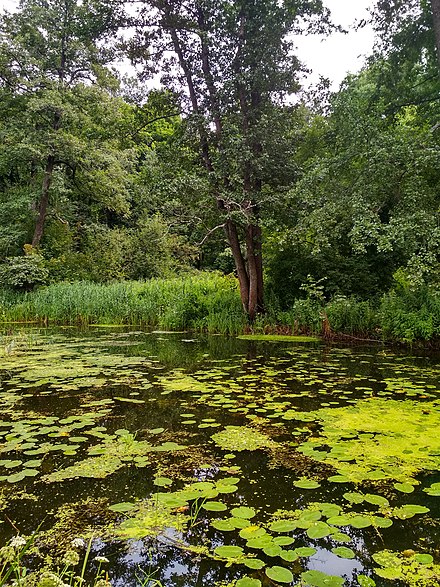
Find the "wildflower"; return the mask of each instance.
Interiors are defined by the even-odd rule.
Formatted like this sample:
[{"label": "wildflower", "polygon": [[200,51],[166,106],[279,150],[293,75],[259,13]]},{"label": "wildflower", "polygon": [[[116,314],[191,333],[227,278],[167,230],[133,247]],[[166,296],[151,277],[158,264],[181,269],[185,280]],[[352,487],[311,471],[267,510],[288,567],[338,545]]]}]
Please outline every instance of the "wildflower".
[{"label": "wildflower", "polygon": [[99,563],[109,563],[109,559],[103,556],[96,556],[94,560]]},{"label": "wildflower", "polygon": [[71,541],[71,546],[74,548],[84,548],[85,546],[85,541],[81,538],[77,538],[79,537],[75,538]]},{"label": "wildflower", "polygon": [[21,536],[16,536],[11,539],[10,544],[11,547],[18,550],[25,546],[27,541]]},{"label": "wildflower", "polygon": [[111,587],[111,583],[108,580],[104,579],[100,579],[95,583],[95,587]]},{"label": "wildflower", "polygon": [[64,556],[63,558],[63,562],[68,566],[76,566],[79,562],[79,556],[77,552],[73,551],[67,551]]}]

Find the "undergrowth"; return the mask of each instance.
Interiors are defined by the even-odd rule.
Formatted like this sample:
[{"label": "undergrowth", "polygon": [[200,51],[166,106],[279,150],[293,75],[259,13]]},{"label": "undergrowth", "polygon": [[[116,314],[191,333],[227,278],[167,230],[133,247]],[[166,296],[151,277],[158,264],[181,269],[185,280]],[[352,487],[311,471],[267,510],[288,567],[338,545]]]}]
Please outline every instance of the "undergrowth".
[{"label": "undergrowth", "polygon": [[39,324],[89,325],[94,324],[118,325],[122,324],[142,326],[153,329],[180,331],[190,330],[233,335],[245,332],[293,334],[336,335],[392,340],[410,343],[417,341],[437,341],[440,337],[440,292],[425,287],[415,291],[400,287],[384,295],[381,299],[366,301],[340,296],[326,302],[320,295],[311,295],[295,301],[291,309],[281,310],[276,299],[270,297],[266,302],[266,314],[259,317],[250,326],[243,312],[236,278],[215,273],[201,273],[166,280],[154,279],[145,282],[127,281],[104,284],[87,282],[59,283],[39,288],[31,292],[17,292],[0,289],[0,320],[4,322],[35,322]]}]

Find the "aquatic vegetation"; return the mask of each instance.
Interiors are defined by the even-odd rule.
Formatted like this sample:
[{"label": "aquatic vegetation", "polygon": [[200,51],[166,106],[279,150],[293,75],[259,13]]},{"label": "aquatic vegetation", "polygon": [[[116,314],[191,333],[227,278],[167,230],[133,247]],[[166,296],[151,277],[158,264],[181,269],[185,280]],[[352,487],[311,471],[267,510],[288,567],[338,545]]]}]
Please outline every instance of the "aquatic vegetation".
[{"label": "aquatic vegetation", "polygon": [[51,473],[42,479],[48,482],[62,481],[78,477],[101,478],[105,478],[130,463],[136,464],[143,467],[151,462],[144,458],[147,454],[154,452],[172,452],[182,450],[186,447],[170,442],[162,443],[161,445],[153,446],[147,441],[137,441],[132,434],[125,430],[119,430],[115,436],[107,438],[101,443],[89,449],[88,453],[93,456],[78,462],[66,468]]},{"label": "aquatic vegetation", "polygon": [[399,580],[409,587],[430,587],[440,584],[440,565],[434,564],[432,556],[428,554],[416,553],[413,551],[407,551],[400,553],[386,550],[373,554],[373,559],[378,566],[374,569],[376,574],[381,577],[392,581]]},{"label": "aquatic vegetation", "polygon": [[436,402],[420,403],[409,400],[402,401],[380,398],[371,398],[359,401],[353,406],[341,408],[324,408],[313,414],[322,427],[319,436],[312,437],[298,448],[302,453],[334,467],[344,480],[358,482],[369,480],[394,479],[403,483],[397,488],[409,490],[411,478],[422,470],[440,470],[440,439],[438,432],[440,425],[440,407]]},{"label": "aquatic vegetation", "polygon": [[303,343],[312,342],[319,342],[322,340],[318,337],[304,336],[282,335],[254,334],[247,334],[245,335],[240,335],[236,337],[242,340],[257,341],[280,342],[305,342]]},{"label": "aquatic vegetation", "polygon": [[[412,551],[399,555],[400,582],[410,585],[408,560],[416,569],[419,585],[435,585],[438,559],[434,548],[422,537],[437,533],[433,503],[440,494],[439,476],[424,478],[423,474],[440,472],[438,365],[394,355],[310,345],[249,345],[229,338],[230,348],[222,354],[223,341],[215,337],[212,349],[205,341],[163,333],[131,333],[98,329],[89,339],[71,332],[34,335],[32,347],[18,349],[5,359],[5,369],[0,370],[0,405],[4,407],[0,424],[0,508],[9,518],[31,525],[26,516],[47,514],[48,527],[37,539],[43,553],[60,558],[69,550],[69,530],[87,541],[93,533],[99,545],[121,553],[117,568],[127,569],[131,554],[140,561],[149,548],[157,584],[175,585],[174,579],[163,574],[173,560],[210,569],[211,576],[202,578],[208,587],[214,587],[221,570],[225,581],[240,587],[256,587],[269,581],[277,585],[292,583],[312,587],[344,586],[344,578],[317,570],[317,561],[330,559],[335,568],[352,569],[361,587],[373,587],[373,567],[377,569],[378,584],[392,564],[370,561],[380,535],[386,549],[396,553],[395,536],[413,535]],[[96,498],[72,505],[79,494]],[[33,497],[26,497],[24,489],[35,486]],[[54,510],[47,513],[46,495]],[[7,535],[7,524],[2,524],[0,531]],[[127,585],[135,585],[137,580],[127,578]],[[191,586],[195,578],[181,579]]]},{"label": "aquatic vegetation", "polygon": [[214,434],[211,437],[218,446],[225,450],[241,452],[239,451],[252,451],[265,448],[275,448],[277,444],[266,435],[252,428],[243,426],[227,426],[224,430]]}]

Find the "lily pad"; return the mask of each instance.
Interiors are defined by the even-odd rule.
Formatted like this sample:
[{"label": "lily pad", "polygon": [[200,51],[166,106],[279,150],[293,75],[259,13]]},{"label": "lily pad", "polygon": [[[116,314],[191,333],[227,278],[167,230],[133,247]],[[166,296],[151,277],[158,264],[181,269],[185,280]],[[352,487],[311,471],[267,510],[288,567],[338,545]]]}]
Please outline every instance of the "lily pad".
[{"label": "lily pad", "polygon": [[294,578],[292,573],[287,568],[276,566],[266,568],[265,572],[268,577],[274,581],[280,583],[292,583]]}]

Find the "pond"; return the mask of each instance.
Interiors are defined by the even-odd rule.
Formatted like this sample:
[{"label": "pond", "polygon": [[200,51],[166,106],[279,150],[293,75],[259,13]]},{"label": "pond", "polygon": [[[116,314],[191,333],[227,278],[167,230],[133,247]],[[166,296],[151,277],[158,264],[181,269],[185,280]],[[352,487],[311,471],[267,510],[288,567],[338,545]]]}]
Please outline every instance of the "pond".
[{"label": "pond", "polygon": [[1,339],[0,438],[0,547],[19,533],[34,536],[26,563],[29,572],[59,563],[75,538],[90,540],[92,555],[86,573],[93,578],[97,565],[105,564],[112,586],[193,587],[295,585],[318,587],[410,585],[424,587],[440,585],[440,361],[436,357],[394,351],[387,348],[345,348],[316,343],[256,341],[178,333],[132,331],[98,326],[88,330],[19,328],[5,332]]}]

